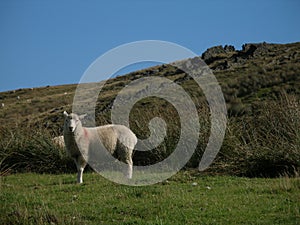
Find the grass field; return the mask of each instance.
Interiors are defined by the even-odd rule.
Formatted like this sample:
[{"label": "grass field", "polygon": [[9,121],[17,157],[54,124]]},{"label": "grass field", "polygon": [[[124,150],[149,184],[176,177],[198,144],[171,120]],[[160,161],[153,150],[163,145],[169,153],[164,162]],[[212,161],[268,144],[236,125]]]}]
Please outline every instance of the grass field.
[{"label": "grass field", "polygon": [[284,177],[274,179],[256,178],[242,178],[226,176],[206,176],[194,171],[184,171],[172,177],[166,182],[150,186],[138,187],[123,186],[111,182],[94,173],[88,173],[84,174],[85,182],[82,186],[75,184],[75,174],[53,175],[45,175],[29,173],[4,176],[0,177],[0,224],[294,224],[300,224],[300,179]]}]

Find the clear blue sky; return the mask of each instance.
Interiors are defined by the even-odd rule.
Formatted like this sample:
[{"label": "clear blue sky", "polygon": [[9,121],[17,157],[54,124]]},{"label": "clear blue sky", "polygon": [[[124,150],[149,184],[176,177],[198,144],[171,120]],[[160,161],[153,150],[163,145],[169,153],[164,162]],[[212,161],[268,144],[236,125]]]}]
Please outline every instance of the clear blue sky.
[{"label": "clear blue sky", "polygon": [[125,43],[142,40],[161,40],[173,42],[186,47],[199,55],[208,48],[217,45],[233,44],[239,50],[242,44],[252,42],[258,42],[287,43],[300,41],[300,1],[296,0],[234,0],[179,1],[173,0],[127,0],[111,0],[107,1],[93,0],[86,1],[70,0],[43,1],[35,0],[0,0],[0,91],[39,86],[78,83],[82,75],[89,65],[98,57],[113,48]]}]

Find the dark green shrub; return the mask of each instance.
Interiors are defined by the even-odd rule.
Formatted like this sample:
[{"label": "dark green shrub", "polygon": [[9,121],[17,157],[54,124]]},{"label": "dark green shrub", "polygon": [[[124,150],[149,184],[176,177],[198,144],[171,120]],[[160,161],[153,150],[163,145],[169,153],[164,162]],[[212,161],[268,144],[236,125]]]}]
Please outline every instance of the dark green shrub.
[{"label": "dark green shrub", "polygon": [[19,128],[21,127],[13,129],[1,128],[0,159],[0,173],[21,172],[55,173],[70,172],[76,171],[75,164],[66,154],[64,150],[53,143],[52,138],[46,129],[42,130],[41,129],[35,130],[28,128]]},{"label": "dark green shrub", "polygon": [[259,108],[255,111],[253,116],[243,118],[231,118],[227,128],[227,133],[220,153],[214,167],[222,171],[236,175],[273,177],[285,174],[294,175],[298,173],[300,169],[300,116],[299,99],[295,96],[282,95],[280,100],[265,103],[261,103]]}]

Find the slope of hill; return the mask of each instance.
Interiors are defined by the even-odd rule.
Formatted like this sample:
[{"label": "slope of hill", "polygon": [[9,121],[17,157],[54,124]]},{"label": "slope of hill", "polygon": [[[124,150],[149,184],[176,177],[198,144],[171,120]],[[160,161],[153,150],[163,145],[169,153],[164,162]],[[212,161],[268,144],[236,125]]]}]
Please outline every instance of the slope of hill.
[{"label": "slope of hill", "polygon": [[[300,94],[300,43],[286,44],[274,44],[261,43],[257,44],[245,44],[240,52],[236,50],[231,46],[220,46],[212,47],[202,54],[202,59],[209,65],[220,84],[225,97],[230,115],[243,113],[251,109],[246,107],[257,101],[273,98],[284,90],[288,93]],[[50,123],[55,123],[62,120],[54,117],[64,110],[70,110],[74,94],[76,88],[76,84],[71,85],[51,86],[38,88],[22,89],[0,93],[0,103],[3,103],[0,109],[0,122],[2,125],[29,122],[34,122],[39,119],[50,118]],[[182,71],[168,65],[162,65],[135,72],[112,79],[108,83],[105,89],[109,93],[103,93],[107,100],[100,107],[103,111],[109,104],[106,102],[119,90],[131,81],[142,76],[164,76],[188,87],[190,78],[186,78]]]},{"label": "slope of hill", "polygon": [[[243,45],[242,50],[235,50],[233,46],[219,46],[213,47],[204,52],[201,57],[212,70],[221,86],[227,104],[229,119],[229,126],[219,159],[215,164],[215,171],[229,170],[236,174],[257,175],[260,167],[254,172],[253,167],[258,166],[256,158],[260,154],[264,156],[260,164],[267,165],[275,171],[275,175],[286,171],[299,170],[299,141],[300,137],[299,130],[300,68],[300,42],[288,44],[273,44],[263,43]],[[76,84],[71,85],[51,86],[38,88],[22,89],[0,93],[0,122],[2,130],[14,130],[15,128],[26,127],[30,129],[46,129],[53,135],[61,134],[63,121],[62,114],[64,110],[71,111]],[[193,80],[181,70],[169,65],[162,65],[134,72],[108,80],[100,93],[96,109],[97,123],[101,124],[110,123],[110,111],[114,100],[119,91],[133,80],[148,76],[158,76],[165,77],[182,86],[186,92],[190,95],[197,106],[203,130],[199,138],[199,150],[190,165],[195,166],[205,148],[209,131],[209,112],[205,98],[201,90]],[[148,123],[153,117],[158,115],[168,121],[168,136],[163,145],[159,146],[157,151],[143,154],[137,153],[135,157],[136,164],[147,164],[159,161],[168,155],[178,140],[180,124],[176,111],[173,106],[164,100],[156,98],[147,98],[138,102],[131,112],[131,125],[139,137],[145,137],[149,135]],[[272,159],[268,158],[270,143],[278,142],[278,146],[272,146],[277,152]],[[234,167],[238,163],[249,169]],[[274,162],[274,157],[284,158]],[[288,160],[284,160],[285,154],[289,154]],[[287,125],[286,130],[277,130]],[[280,166],[282,163],[282,167],[274,169],[274,165]],[[286,142],[290,150],[286,152]],[[273,175],[269,170],[266,174]],[[285,124],[278,123],[279,120]]]}]

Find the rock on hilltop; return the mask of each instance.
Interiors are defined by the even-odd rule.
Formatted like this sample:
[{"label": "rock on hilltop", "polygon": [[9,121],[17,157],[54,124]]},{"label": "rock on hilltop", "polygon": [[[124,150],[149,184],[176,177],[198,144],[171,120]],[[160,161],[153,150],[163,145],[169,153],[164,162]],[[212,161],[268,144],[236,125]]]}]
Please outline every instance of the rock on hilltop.
[{"label": "rock on hilltop", "polygon": [[202,54],[201,58],[214,70],[221,70],[233,68],[236,66],[240,66],[247,63],[247,61],[260,60],[261,66],[265,65],[264,61],[267,62],[272,58],[272,64],[276,64],[280,65],[284,60],[287,63],[295,63],[291,61],[299,57],[300,50],[299,49],[300,43],[284,44],[271,44],[265,42],[261,43],[248,43],[243,45],[241,50],[236,50],[233,46],[229,45],[221,46],[216,46],[208,49]]}]

